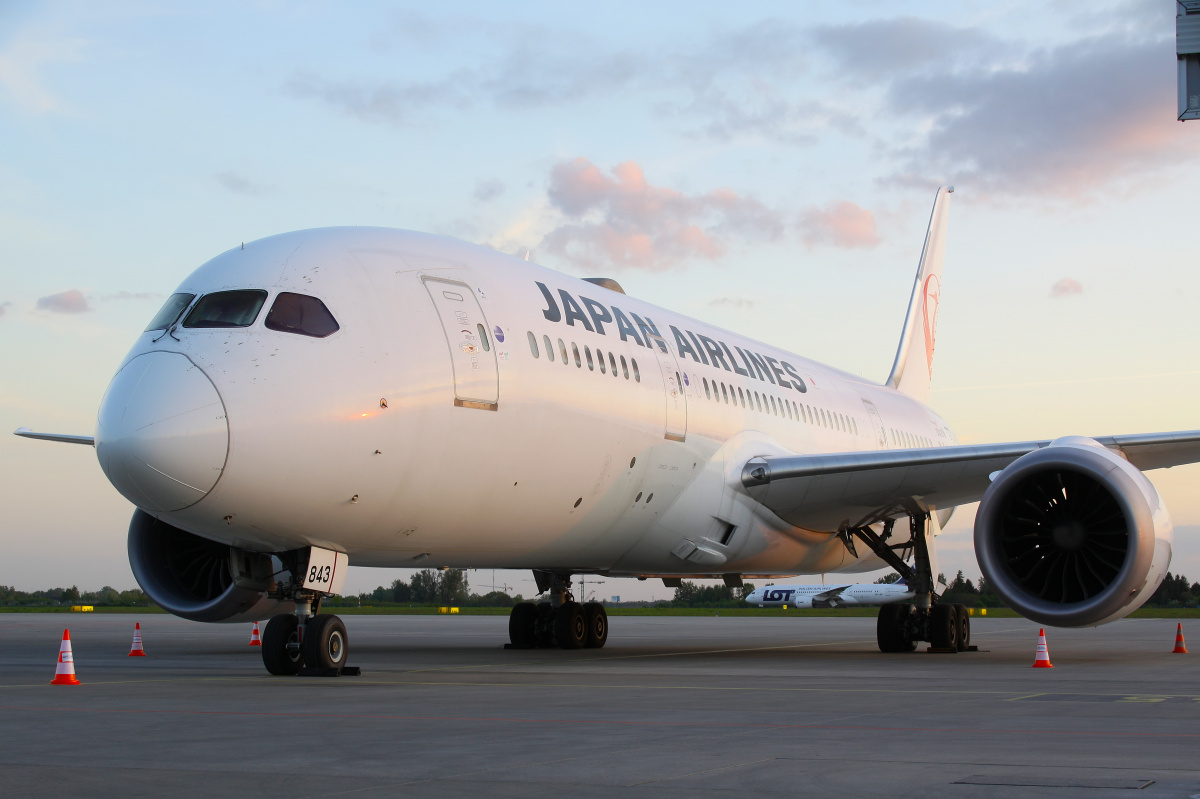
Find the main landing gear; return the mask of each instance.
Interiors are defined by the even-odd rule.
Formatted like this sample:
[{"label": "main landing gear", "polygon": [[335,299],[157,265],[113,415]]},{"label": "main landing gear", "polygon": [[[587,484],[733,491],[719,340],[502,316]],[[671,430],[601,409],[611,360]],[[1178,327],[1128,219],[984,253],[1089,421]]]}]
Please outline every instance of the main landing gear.
[{"label": "main landing gear", "polygon": [[607,641],[608,623],[606,609],[598,602],[577,603],[570,592],[570,576],[536,571],[534,573],[540,592],[550,591],[550,600],[539,603],[525,602],[517,604],[510,613],[509,626],[510,647],[519,649],[548,648],[574,649],[603,647]]},{"label": "main landing gear", "polygon": [[[843,539],[853,554],[855,536],[893,568],[915,593],[914,604],[898,603],[881,606],[877,620],[877,642],[881,652],[913,652],[918,641],[928,641],[932,652],[976,651],[977,647],[971,646],[970,616],[966,606],[940,602],[933,589],[936,563],[930,513],[910,515],[910,540],[897,544],[888,544],[895,520],[887,520],[881,535],[867,527],[853,528],[843,533]],[[913,566],[909,566],[897,552],[913,554]]]}]

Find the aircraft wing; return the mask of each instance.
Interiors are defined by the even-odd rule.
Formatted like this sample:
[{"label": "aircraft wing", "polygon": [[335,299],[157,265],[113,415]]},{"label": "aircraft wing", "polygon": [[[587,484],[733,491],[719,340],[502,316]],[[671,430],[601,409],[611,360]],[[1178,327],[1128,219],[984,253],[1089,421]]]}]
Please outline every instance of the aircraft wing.
[{"label": "aircraft wing", "polygon": [[842,593],[850,587],[849,585],[841,585],[816,595],[812,596],[811,601],[815,603],[819,601],[829,601],[839,599]]},{"label": "aircraft wing", "polygon": [[53,441],[63,443],[72,443],[93,446],[95,445],[94,438],[90,436],[63,434],[43,433],[35,432],[25,427],[21,427],[14,431],[14,435],[34,439]]},{"label": "aircraft wing", "polygon": [[[898,516],[979,501],[989,485],[991,473],[1002,470],[1021,456],[1051,444],[1051,440],[1012,443],[752,458],[743,468],[742,484],[751,496],[788,523],[815,531],[836,532],[847,527],[862,526]],[[1120,453],[1141,471],[1200,462],[1200,431],[1098,437],[1093,440]]]}]

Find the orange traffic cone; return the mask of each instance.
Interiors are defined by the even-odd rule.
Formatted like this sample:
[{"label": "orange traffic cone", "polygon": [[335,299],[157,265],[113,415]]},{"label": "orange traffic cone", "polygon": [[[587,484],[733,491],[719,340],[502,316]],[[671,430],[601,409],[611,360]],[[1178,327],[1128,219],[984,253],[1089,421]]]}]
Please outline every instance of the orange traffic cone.
[{"label": "orange traffic cone", "polygon": [[50,685],[76,685],[80,683],[75,674],[72,649],[68,630],[64,630],[63,636],[58,657],[55,676]]},{"label": "orange traffic cone", "polygon": [[1044,628],[1040,629],[1038,643],[1033,667],[1040,668],[1053,668],[1048,655],[1048,651]]},{"label": "orange traffic cone", "polygon": [[140,633],[140,622],[135,624],[135,630],[131,650],[128,656],[147,656],[143,649],[142,641]]},{"label": "orange traffic cone", "polygon": [[1186,648],[1184,638],[1182,631],[1182,624],[1178,623],[1174,650],[1173,648],[1172,653],[1181,653],[1185,654],[1189,652]]},{"label": "orange traffic cone", "polygon": [[262,646],[258,622],[256,621],[253,626],[252,635],[248,645],[251,646]]}]

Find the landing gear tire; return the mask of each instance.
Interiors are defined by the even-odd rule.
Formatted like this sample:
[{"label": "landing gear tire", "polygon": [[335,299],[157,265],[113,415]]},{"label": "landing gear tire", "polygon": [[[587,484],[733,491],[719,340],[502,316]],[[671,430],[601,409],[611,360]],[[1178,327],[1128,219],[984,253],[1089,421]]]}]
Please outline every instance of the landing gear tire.
[{"label": "landing gear tire", "polygon": [[971,635],[970,622],[970,615],[966,606],[958,603],[955,607],[957,611],[958,619],[958,639],[957,643],[959,651],[967,651],[970,644]]},{"label": "landing gear tire", "polygon": [[515,605],[510,613],[509,626],[509,632],[510,642],[513,648],[524,649],[533,649],[537,644],[537,624],[539,616],[538,606],[530,602],[523,602]]},{"label": "landing gear tire", "polygon": [[310,618],[305,628],[302,645],[303,659],[306,667],[322,670],[340,669],[345,666],[348,652],[348,638],[345,625],[337,615],[322,614]]},{"label": "landing gear tire", "polygon": [[[266,625],[262,638],[262,656],[265,667],[270,674],[280,676],[297,675],[305,662],[299,646],[299,625],[297,617],[291,614],[282,614],[274,617]],[[295,645],[289,650],[288,643]]]},{"label": "landing gear tire", "polygon": [[586,645],[588,638],[588,619],[583,607],[580,603],[569,601],[559,606],[555,611],[554,626],[554,636],[560,649],[577,649],[582,648]]},{"label": "landing gear tire", "polygon": [[585,648],[601,648],[605,645],[608,634],[608,625],[606,609],[599,602],[589,602],[584,604],[587,628]]},{"label": "landing gear tire", "polygon": [[929,639],[931,647],[938,649],[959,650],[959,626],[957,606],[952,604],[937,604],[930,610],[929,625]]},{"label": "landing gear tire", "polygon": [[553,648],[557,646],[555,631],[556,612],[551,602],[542,602],[537,604],[538,616],[535,628],[535,646],[542,648]]},{"label": "landing gear tire", "polygon": [[881,606],[877,619],[877,641],[880,651],[891,653],[913,652],[917,643],[909,636],[908,621],[913,611],[913,606],[905,603],[894,603]]}]

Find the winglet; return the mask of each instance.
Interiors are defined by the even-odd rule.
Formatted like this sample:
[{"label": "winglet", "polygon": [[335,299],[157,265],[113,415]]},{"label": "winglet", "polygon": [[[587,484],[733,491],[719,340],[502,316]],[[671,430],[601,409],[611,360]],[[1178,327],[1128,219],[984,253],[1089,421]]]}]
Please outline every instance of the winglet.
[{"label": "winglet", "polygon": [[71,443],[91,446],[95,446],[94,437],[88,436],[61,434],[54,434],[33,432],[28,427],[22,427],[14,431],[14,435],[34,439],[53,441],[63,443]]},{"label": "winglet", "polygon": [[937,192],[902,334],[893,366],[885,384],[924,403],[928,400],[936,335],[937,314],[940,300],[944,250],[950,194],[954,191],[953,187],[943,186]]}]

